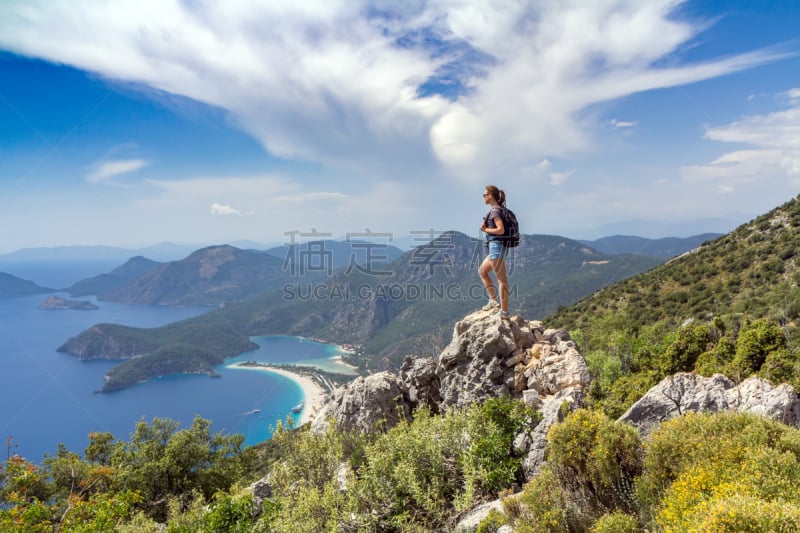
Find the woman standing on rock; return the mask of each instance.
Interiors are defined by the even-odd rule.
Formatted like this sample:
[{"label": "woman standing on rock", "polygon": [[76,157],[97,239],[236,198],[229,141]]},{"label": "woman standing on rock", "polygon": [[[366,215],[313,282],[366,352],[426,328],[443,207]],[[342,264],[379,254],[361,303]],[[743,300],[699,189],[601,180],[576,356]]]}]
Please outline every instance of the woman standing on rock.
[{"label": "woman standing on rock", "polygon": [[[502,215],[505,204],[505,192],[492,185],[487,185],[483,196],[485,204],[491,206],[480,228],[486,235],[488,254],[479,267],[478,272],[482,282],[489,296],[489,302],[481,308],[488,311],[499,307],[497,314],[502,318],[508,317],[508,296],[509,292],[505,262],[506,247],[501,239],[505,232]],[[500,300],[498,304],[496,289],[489,274],[493,271],[497,279]]]}]

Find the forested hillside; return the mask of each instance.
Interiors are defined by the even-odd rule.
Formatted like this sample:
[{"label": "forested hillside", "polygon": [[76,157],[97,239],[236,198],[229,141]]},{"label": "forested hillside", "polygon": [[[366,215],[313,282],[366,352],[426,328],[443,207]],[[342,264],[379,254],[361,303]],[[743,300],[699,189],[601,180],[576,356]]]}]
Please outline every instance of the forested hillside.
[{"label": "forested hillside", "polygon": [[800,314],[800,274],[796,260],[800,244],[800,200],[796,198],[704,246],[644,273],[603,289],[571,306],[561,308],[547,320],[550,324],[570,330],[578,341],[594,376],[592,397],[612,417],[618,416],[660,379],[678,371],[693,371],[708,376],[718,372],[738,381],[755,374],[777,383],[788,382],[800,390],[800,343],[795,322]]},{"label": "forested hillside", "polygon": [[634,327],[650,324],[662,319],[680,322],[689,318],[705,319],[723,314],[746,314],[752,317],[770,317],[786,322],[794,320],[800,313],[800,275],[796,258],[800,250],[800,201],[796,198],[759,217],[728,234],[642,274],[605,288],[569,307],[560,309],[549,318],[560,327],[583,328],[599,319],[608,311],[622,313],[625,322]]}]

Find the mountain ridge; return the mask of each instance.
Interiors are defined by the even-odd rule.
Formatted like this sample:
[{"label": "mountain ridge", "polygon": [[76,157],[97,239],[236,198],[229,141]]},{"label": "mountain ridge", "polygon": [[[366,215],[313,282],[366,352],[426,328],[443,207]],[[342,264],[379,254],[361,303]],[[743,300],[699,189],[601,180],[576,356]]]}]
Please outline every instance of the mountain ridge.
[{"label": "mountain ridge", "polygon": [[683,238],[671,237],[651,239],[630,235],[615,235],[593,240],[580,240],[578,241],[604,253],[616,254],[623,253],[632,253],[644,255],[650,255],[667,258],[674,257],[699,246],[706,242],[723,236],[723,233],[706,233]]},{"label": "mountain ridge", "polygon": [[768,300],[781,300],[786,318],[792,320],[800,314],[799,288],[800,277],[796,257],[800,251],[800,196],[744,224],[728,234],[672,259],[651,270],[605,288],[565,309],[548,318],[566,329],[587,327],[590,316],[598,316],[606,312],[623,312],[633,325],[642,325],[671,317],[679,322],[692,318],[700,319],[724,313],[747,313],[753,316],[763,316],[770,308]]},{"label": "mountain ridge", "polygon": [[40,286],[32,281],[20,278],[11,274],[0,272],[0,298],[9,298],[56,292],[55,289]]}]

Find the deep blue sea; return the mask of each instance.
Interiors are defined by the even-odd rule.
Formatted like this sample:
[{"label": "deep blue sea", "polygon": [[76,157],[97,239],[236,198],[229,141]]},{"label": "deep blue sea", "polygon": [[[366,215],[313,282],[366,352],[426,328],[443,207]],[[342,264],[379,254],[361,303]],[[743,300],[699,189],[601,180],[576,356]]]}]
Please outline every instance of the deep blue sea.
[{"label": "deep blue sea", "polygon": [[[59,442],[70,450],[82,454],[88,442],[87,434],[94,431],[108,431],[120,440],[127,440],[139,419],[168,418],[181,422],[181,428],[188,427],[196,415],[212,420],[212,430],[244,434],[248,445],[270,438],[271,426],[291,413],[291,408],[303,400],[302,389],[293,381],[275,374],[224,368],[228,364],[245,360],[307,364],[324,367],[327,359],[340,353],[337,347],[294,337],[254,337],[261,348],[229,360],[215,369],[223,378],[214,380],[205,376],[167,376],[114,393],[92,394],[103,385],[103,374],[116,363],[108,361],[79,362],[76,357],[55,351],[63,342],[95,324],[107,322],[140,327],[158,326],[206,312],[209,308],[174,308],[120,305],[84,297],[99,306],[99,310],[42,310],[38,307],[46,295],[0,300],[0,443],[12,436],[11,451],[37,463],[47,454],[55,454]],[[68,275],[62,270],[48,274],[48,268],[26,270],[17,268],[13,274],[49,287],[66,287],[79,280],[105,271],[91,271],[96,265],[81,269],[72,264]]]}]

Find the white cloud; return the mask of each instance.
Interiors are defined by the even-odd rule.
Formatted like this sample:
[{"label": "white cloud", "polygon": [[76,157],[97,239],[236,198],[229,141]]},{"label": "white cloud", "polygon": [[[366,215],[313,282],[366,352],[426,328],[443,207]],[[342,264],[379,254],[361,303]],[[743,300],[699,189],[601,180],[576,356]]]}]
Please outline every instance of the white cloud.
[{"label": "white cloud", "polygon": [[251,211],[246,213],[229,205],[221,204],[216,202],[211,204],[210,209],[210,214],[215,215],[228,216],[233,215],[238,216],[251,215],[254,213]]},{"label": "white cloud", "polygon": [[[71,2],[67,0],[31,0],[24,3],[0,3],[0,48],[88,70],[106,77],[184,96],[228,110],[233,122],[259,140],[268,151],[281,157],[302,158],[371,176],[429,178],[442,163],[458,177],[473,185],[491,173],[510,174],[547,157],[561,157],[588,149],[594,141],[582,115],[590,106],[642,91],[685,84],[745,69],[780,57],[778,53],[756,52],[701,64],[660,66],[704,28],[673,16],[680,0],[609,0],[601,2],[466,2],[439,0],[395,4],[345,0],[286,2],[182,2],[178,0],[121,0],[117,2]],[[420,96],[424,83],[439,76],[447,64],[456,77],[441,82],[463,89],[449,99],[439,95]]]},{"label": "white cloud", "polygon": [[615,118],[609,121],[610,125],[611,125],[616,128],[629,128],[634,126],[638,124],[637,123],[636,121],[619,121]]},{"label": "white cloud", "polygon": [[[724,126],[709,127],[705,134],[706,138],[721,142],[741,144],[750,148],[725,153],[709,163],[682,168],[682,176],[693,183],[705,181],[715,183],[719,191],[729,193],[745,187],[764,189],[774,184],[788,184],[790,189],[800,185],[800,101],[791,100],[791,108],[766,114],[748,116],[740,120]],[[780,95],[792,95],[794,89]]]},{"label": "white cloud", "polygon": [[791,100],[796,100],[800,99],[800,88],[794,88],[781,94],[781,96],[783,96],[787,97]]},{"label": "white cloud", "polygon": [[140,159],[129,159],[125,160],[107,161],[94,165],[94,170],[86,176],[87,182],[95,184],[100,183],[117,183],[112,179],[118,176],[137,171],[149,165],[147,161]]},{"label": "white cloud", "polygon": [[753,115],[725,126],[712,127],[707,130],[705,136],[710,139],[725,142],[742,143],[764,148],[776,148],[791,151],[800,149],[800,102],[795,102],[793,108],[764,115]]}]

